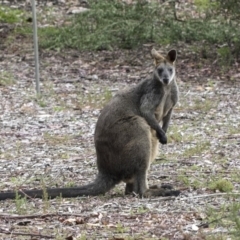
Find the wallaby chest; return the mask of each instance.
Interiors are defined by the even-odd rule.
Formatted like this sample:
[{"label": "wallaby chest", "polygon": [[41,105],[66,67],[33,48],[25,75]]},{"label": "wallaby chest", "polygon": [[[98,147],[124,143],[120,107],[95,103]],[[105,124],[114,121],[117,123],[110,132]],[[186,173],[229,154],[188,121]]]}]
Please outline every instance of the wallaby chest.
[{"label": "wallaby chest", "polygon": [[172,107],[173,109],[174,103],[171,98],[171,89],[165,89],[162,91],[162,95],[159,103],[157,107],[156,108],[155,112],[155,116],[158,122],[162,121],[162,120],[167,114]]}]

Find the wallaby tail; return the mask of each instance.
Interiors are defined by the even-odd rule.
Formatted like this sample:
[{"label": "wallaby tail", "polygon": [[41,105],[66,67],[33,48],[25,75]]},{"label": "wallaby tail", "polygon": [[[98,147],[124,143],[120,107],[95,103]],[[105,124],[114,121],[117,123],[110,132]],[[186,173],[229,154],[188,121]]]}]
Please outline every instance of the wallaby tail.
[{"label": "wallaby tail", "polygon": [[49,198],[63,197],[64,198],[71,198],[81,196],[94,196],[106,193],[108,191],[113,188],[116,184],[120,182],[120,181],[115,179],[110,176],[104,175],[99,174],[93,183],[78,187],[64,188],[54,188],[42,190],[28,190],[24,191],[18,190],[15,192],[0,192],[0,200],[11,199],[15,199],[17,196],[35,198],[42,198],[45,196]]}]

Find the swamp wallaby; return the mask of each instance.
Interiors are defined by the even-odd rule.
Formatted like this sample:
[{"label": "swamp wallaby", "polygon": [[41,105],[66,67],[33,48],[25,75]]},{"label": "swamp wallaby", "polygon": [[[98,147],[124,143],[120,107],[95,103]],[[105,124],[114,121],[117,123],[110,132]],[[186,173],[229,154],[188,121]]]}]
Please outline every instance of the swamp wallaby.
[{"label": "swamp wallaby", "polygon": [[[72,197],[104,194],[122,181],[126,182],[125,194],[133,192],[142,196],[166,196],[177,195],[181,192],[165,187],[148,187],[147,178],[148,170],[151,163],[156,157],[158,150],[158,141],[163,144],[167,143],[166,133],[168,128],[173,108],[177,102],[178,98],[178,89],[175,78],[175,62],[177,55],[175,50],[170,50],[165,58],[154,49],[151,52],[154,59],[155,67],[151,77],[128,89],[117,93],[101,112],[97,122],[94,137],[97,159],[98,174],[94,182],[84,186],[69,188],[61,188],[47,189],[48,197],[53,198],[58,196],[67,197]],[[42,198],[43,190],[28,190],[23,193],[19,190],[17,194],[23,196],[38,197]],[[16,192],[0,193],[0,200],[11,198],[15,198]]]}]

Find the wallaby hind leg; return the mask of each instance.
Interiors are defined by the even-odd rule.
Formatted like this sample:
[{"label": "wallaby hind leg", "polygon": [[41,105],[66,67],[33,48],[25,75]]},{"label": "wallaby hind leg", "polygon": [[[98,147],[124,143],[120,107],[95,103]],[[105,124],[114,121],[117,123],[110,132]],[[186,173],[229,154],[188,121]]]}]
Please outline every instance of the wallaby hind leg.
[{"label": "wallaby hind leg", "polygon": [[134,184],[132,183],[126,183],[125,191],[125,195],[132,194],[134,190]]},{"label": "wallaby hind leg", "polygon": [[147,174],[148,168],[147,165],[145,169],[138,170],[138,171],[131,180],[125,181],[126,182],[125,193],[126,195],[134,193],[140,195],[138,196],[143,196],[144,192],[148,189]]},{"label": "wallaby hind leg", "polygon": [[148,189],[147,176],[147,170],[149,169],[144,169],[146,170],[140,171],[138,172],[135,177],[133,184],[133,192],[137,194],[139,194],[139,196],[143,196],[147,189]]}]

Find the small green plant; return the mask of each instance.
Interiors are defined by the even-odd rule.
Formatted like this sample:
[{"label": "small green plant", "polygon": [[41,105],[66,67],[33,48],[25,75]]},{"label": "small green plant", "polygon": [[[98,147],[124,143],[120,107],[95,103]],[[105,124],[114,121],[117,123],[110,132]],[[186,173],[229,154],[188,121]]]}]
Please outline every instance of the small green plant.
[{"label": "small green plant", "polygon": [[0,71],[0,86],[9,86],[14,84],[15,82],[15,81],[11,73],[4,71]]},{"label": "small green plant", "polygon": [[[235,240],[239,239],[240,231],[240,220],[239,218],[240,204],[237,202],[238,203],[224,204],[216,211],[216,208],[209,208],[206,212],[209,224],[212,226],[222,227],[223,228],[228,229],[227,235],[223,234],[224,235],[215,235],[215,237],[214,238],[211,234],[209,238],[206,239],[210,240],[215,239],[217,240],[219,239],[223,239],[225,240],[230,238]],[[236,195],[236,199],[240,198]]]},{"label": "small green plant", "polygon": [[218,179],[220,180],[213,181],[209,184],[209,188],[213,190],[219,190],[221,192],[231,192],[233,189],[234,188],[232,183],[228,180],[224,179]]},{"label": "small green plant", "polygon": [[216,5],[214,1],[208,0],[194,0],[194,2],[198,9],[202,11],[206,11],[205,12],[210,9],[215,7]]},{"label": "small green plant", "polygon": [[47,107],[47,103],[46,99],[43,98],[45,97],[41,97],[41,96],[37,98],[37,102],[39,106],[43,108]]},{"label": "small green plant", "polygon": [[240,133],[240,124],[235,124],[237,125],[233,124],[229,126],[228,125],[228,130],[229,134],[236,134]]},{"label": "small green plant", "polygon": [[104,103],[105,104],[110,101],[110,100],[112,97],[112,92],[110,90],[106,89],[105,90],[103,95]]},{"label": "small green plant", "polygon": [[58,154],[59,159],[69,159],[69,154],[65,152],[61,153]]},{"label": "small green plant", "polygon": [[41,184],[43,192],[43,197],[42,195],[43,203],[43,212],[46,213],[50,206],[50,203],[48,199],[48,195],[45,183],[43,179],[41,179]]},{"label": "small green plant", "polygon": [[75,187],[76,185],[76,183],[71,181],[69,183],[68,181],[65,185],[66,188],[71,187]]},{"label": "small green plant", "polygon": [[170,142],[181,142],[183,138],[182,133],[178,126],[171,126],[170,129],[169,134],[169,138]]},{"label": "small green plant", "polygon": [[26,197],[21,197],[16,190],[16,194],[15,201],[16,211],[18,214],[22,214],[26,213],[27,209],[27,204]]},{"label": "small green plant", "polygon": [[129,230],[125,227],[124,226],[122,223],[118,223],[116,226],[116,232],[119,233],[123,234],[124,233],[128,231]]},{"label": "small green plant", "polygon": [[148,212],[149,210],[147,207],[141,206],[137,209],[137,213],[141,214],[144,213]]},{"label": "small green plant", "polygon": [[192,107],[196,110],[199,110],[203,112],[209,112],[211,109],[216,107],[217,103],[216,101],[213,101],[209,99],[204,100],[198,99],[197,98],[194,102],[194,106]]},{"label": "small green plant", "polygon": [[191,186],[191,187],[195,189],[199,188],[204,184],[198,180],[197,181],[196,179],[192,181]]},{"label": "small green plant", "polygon": [[230,215],[230,219],[234,224],[234,228],[230,231],[232,236],[239,237],[240,235],[240,220],[239,216],[240,208],[240,204],[238,203],[234,203],[234,205],[233,203],[231,207],[230,205],[230,210],[231,214]]},{"label": "small green plant", "polygon": [[60,112],[65,110],[66,108],[63,106],[56,106],[52,109],[56,112]]},{"label": "small green plant", "polygon": [[178,181],[182,182],[185,186],[190,186],[190,181],[188,177],[183,175],[179,175],[178,177]]},{"label": "small green plant", "polygon": [[229,67],[230,67],[233,62],[234,59],[232,54],[231,51],[230,47],[226,46],[220,48],[217,50],[218,58],[219,56],[221,66],[227,69]]}]

